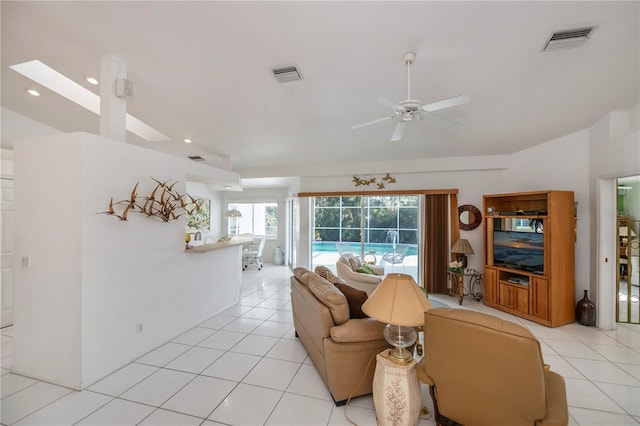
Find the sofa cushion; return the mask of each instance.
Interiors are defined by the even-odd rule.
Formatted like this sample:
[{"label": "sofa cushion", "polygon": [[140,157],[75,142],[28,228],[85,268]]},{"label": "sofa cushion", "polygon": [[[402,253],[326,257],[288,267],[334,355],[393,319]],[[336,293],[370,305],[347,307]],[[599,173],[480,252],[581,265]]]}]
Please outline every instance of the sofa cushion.
[{"label": "sofa cushion", "polygon": [[370,274],[373,275],[377,275],[377,272],[369,265],[363,265],[357,269],[357,272],[362,273]]},{"label": "sofa cushion", "polygon": [[341,325],[350,319],[349,305],[345,296],[337,287],[318,275],[312,273],[312,275],[307,284],[309,289],[318,300],[328,308],[336,325]]},{"label": "sofa cushion", "polygon": [[362,265],[359,259],[355,257],[351,256],[348,260],[351,267],[354,272],[357,272],[357,269],[362,266]]},{"label": "sofa cushion", "polygon": [[313,276],[315,276],[315,274],[307,269],[302,267],[297,267],[293,269],[293,273],[296,278],[305,285],[308,285],[309,279]]},{"label": "sofa cushion", "polygon": [[362,304],[367,300],[368,296],[366,292],[362,290],[357,289],[346,284],[340,283],[333,283],[345,296],[347,300],[349,307],[350,314],[350,318],[354,319],[369,318],[362,310]]},{"label": "sofa cushion", "polygon": [[371,318],[364,319],[353,319],[340,326],[335,326],[331,328],[330,332],[332,340],[338,343],[347,343],[366,342],[384,340],[383,332],[386,325]]}]

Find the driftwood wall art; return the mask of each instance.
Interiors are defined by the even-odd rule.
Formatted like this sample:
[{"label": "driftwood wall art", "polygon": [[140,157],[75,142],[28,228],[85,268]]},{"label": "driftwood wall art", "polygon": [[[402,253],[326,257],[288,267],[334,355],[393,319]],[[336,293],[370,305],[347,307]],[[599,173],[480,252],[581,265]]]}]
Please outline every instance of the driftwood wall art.
[{"label": "driftwood wall art", "polygon": [[185,214],[191,215],[193,211],[201,209],[204,200],[196,199],[188,194],[180,194],[172,189],[177,182],[169,183],[170,181],[162,182],[156,179],[152,178],[157,184],[148,196],[138,195],[138,182],[134,187],[131,192],[129,199],[114,202],[112,197],[109,203],[108,210],[97,213],[113,216],[118,218],[122,221],[127,221],[128,213],[135,212],[151,217],[158,217],[164,222],[169,222],[177,219]]},{"label": "driftwood wall art", "polygon": [[354,185],[357,187],[362,186],[366,186],[375,185],[377,189],[385,189],[385,183],[389,184],[396,183],[396,178],[392,177],[388,172],[386,175],[379,180],[375,177],[362,177],[354,176],[353,179]]}]

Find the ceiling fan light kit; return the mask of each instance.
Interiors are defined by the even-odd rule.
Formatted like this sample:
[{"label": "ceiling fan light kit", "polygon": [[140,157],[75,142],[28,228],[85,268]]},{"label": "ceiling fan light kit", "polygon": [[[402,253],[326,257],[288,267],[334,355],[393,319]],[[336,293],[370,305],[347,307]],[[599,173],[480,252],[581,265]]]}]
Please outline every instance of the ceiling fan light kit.
[{"label": "ceiling fan light kit", "polygon": [[396,103],[384,98],[378,100],[379,103],[394,110],[394,115],[384,117],[374,120],[352,126],[351,129],[356,129],[388,120],[392,119],[398,121],[390,140],[393,141],[398,141],[402,139],[408,123],[422,120],[426,118],[429,123],[438,127],[449,128],[460,127],[460,123],[442,118],[430,113],[437,111],[466,104],[470,102],[470,97],[467,95],[462,95],[428,104],[424,105],[419,100],[411,99],[411,66],[415,60],[416,56],[414,52],[406,52],[403,57],[404,62],[407,68],[407,99]]}]

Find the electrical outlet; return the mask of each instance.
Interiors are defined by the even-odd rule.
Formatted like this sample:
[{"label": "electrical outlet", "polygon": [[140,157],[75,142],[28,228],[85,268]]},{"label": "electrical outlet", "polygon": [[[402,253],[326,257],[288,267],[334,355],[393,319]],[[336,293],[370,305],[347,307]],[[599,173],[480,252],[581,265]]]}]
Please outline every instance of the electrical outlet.
[{"label": "electrical outlet", "polygon": [[143,331],[143,325],[142,323],[138,323],[136,326],[136,328],[137,334],[141,334]]}]

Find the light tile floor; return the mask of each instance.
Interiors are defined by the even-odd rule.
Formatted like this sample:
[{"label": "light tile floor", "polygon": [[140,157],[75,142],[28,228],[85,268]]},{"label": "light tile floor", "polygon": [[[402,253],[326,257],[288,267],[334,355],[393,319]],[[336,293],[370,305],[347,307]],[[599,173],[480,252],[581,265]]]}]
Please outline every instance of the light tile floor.
[{"label": "light tile floor", "polygon": [[[239,303],[152,351],[81,392],[24,377],[11,373],[13,358],[13,327],[2,329],[1,425],[264,425],[349,425],[344,407],[335,407],[328,391],[299,341],[295,337],[292,325],[289,290],[289,269],[266,264],[262,271],[248,270],[243,273],[243,284]],[[640,326],[620,324],[616,331],[603,331],[574,324],[556,328],[548,328],[487,307],[466,297],[461,307],[453,296],[431,296],[454,307],[482,311],[525,325],[540,339],[545,361],[565,378],[571,425],[640,425]],[[372,396],[355,398],[347,408],[347,413],[358,425],[376,425]],[[427,390],[423,387],[423,403],[433,409]],[[434,425],[432,418],[420,419],[419,425]]]}]

